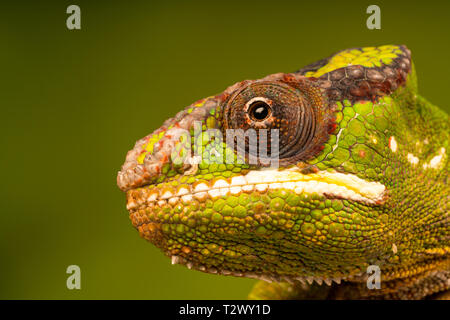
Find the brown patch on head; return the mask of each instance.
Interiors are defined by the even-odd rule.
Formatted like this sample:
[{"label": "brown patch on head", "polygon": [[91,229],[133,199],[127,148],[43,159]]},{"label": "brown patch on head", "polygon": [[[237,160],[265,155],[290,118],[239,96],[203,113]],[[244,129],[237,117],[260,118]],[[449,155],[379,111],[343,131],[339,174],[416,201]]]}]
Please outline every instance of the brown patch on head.
[{"label": "brown patch on head", "polygon": [[[333,70],[324,74],[317,78],[311,77],[311,80],[315,79],[324,80],[323,87],[327,89],[327,94],[331,102],[347,99],[352,101],[364,99],[374,101],[384,95],[388,95],[393,92],[399,87],[405,84],[408,75],[411,71],[411,54],[409,50],[406,46],[397,46],[401,53],[397,53],[398,56],[392,60],[389,64],[380,63],[380,67],[368,67],[356,64],[347,66]],[[321,63],[311,65],[297,71],[298,74],[304,75],[312,71],[316,71],[328,63],[332,57],[341,53],[339,52],[326,59],[321,60]],[[361,50],[361,48],[356,48],[353,50]],[[348,49],[344,51],[349,51],[353,49]]]}]

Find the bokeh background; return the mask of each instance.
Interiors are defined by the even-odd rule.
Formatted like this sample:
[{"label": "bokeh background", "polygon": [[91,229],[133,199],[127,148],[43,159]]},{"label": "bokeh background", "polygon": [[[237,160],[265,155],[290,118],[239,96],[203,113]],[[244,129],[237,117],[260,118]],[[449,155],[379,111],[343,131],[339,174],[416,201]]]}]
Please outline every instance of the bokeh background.
[{"label": "bokeh background", "polygon": [[[174,265],[157,249],[139,237],[129,221],[125,207],[125,196],[116,186],[116,174],[135,141],[159,127],[162,122],[193,101],[220,92],[233,83],[246,79],[256,79],[272,73],[293,71],[343,48],[389,44],[406,44],[412,51],[417,70],[421,95],[448,111],[450,60],[449,56],[450,1],[412,1],[251,1],[71,1],[3,1],[0,7],[0,120],[0,173],[0,299],[244,299],[255,280],[209,275]],[[71,31],[66,28],[66,7],[74,3],[81,7],[82,30]],[[66,287],[66,267],[72,264],[81,266],[82,289],[70,291]],[[366,7],[377,3],[381,8],[382,30],[366,29]]]}]

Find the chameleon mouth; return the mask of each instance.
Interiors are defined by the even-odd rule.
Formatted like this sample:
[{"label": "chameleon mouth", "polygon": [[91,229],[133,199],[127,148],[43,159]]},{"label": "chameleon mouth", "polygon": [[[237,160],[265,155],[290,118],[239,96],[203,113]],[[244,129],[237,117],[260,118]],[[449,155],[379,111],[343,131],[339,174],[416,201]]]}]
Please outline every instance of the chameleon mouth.
[{"label": "chameleon mouth", "polygon": [[[352,174],[324,171],[306,174],[301,173],[296,167],[282,170],[273,169],[253,170],[244,175],[239,175],[226,179],[221,178],[209,181],[198,181],[192,184],[175,187],[164,184],[153,184],[127,190],[127,205],[133,225],[137,228],[142,236],[164,251],[167,256],[171,258],[171,263],[184,265],[188,268],[208,273],[260,279],[266,281],[297,281],[301,283],[314,283],[331,285],[333,281],[339,283],[343,280],[347,280],[356,275],[351,272],[342,276],[331,274],[321,275],[315,271],[307,269],[310,262],[306,263],[302,270],[297,270],[292,273],[281,274],[250,264],[243,267],[239,263],[235,266],[232,257],[229,261],[230,265],[216,259],[217,252],[205,259],[197,249],[185,245],[175,247],[168,243],[174,239],[177,244],[177,236],[167,232],[180,232],[171,229],[170,224],[174,226],[178,223],[170,219],[173,212],[186,208],[193,204],[206,202],[210,199],[218,199],[228,196],[238,196],[242,193],[255,194],[263,194],[275,189],[284,190],[307,196],[321,195],[327,198],[337,198],[355,201],[375,206],[382,204],[385,197],[385,186],[379,182],[367,181]],[[243,254],[250,258],[264,252],[265,248],[264,239],[254,234],[252,229],[248,235],[254,243],[249,246],[257,251]],[[296,259],[306,259],[304,255],[300,254]],[[232,243],[240,243],[240,239],[234,239]],[[217,238],[212,237],[211,243],[217,242]],[[269,241],[266,248],[272,248]],[[167,219],[159,217],[164,214]],[[303,244],[299,244],[300,250]]]},{"label": "chameleon mouth", "polygon": [[219,179],[208,182],[203,181],[188,185],[181,186],[177,188],[165,187],[161,188],[155,185],[142,188],[129,190],[128,197],[127,210],[135,210],[142,205],[147,204],[162,206],[167,204],[174,205],[178,203],[188,203],[194,200],[203,201],[209,198],[217,198],[229,195],[238,195],[243,192],[249,193],[256,191],[262,193],[272,189],[283,189],[290,190],[298,194],[316,194],[325,196],[329,198],[338,198],[376,205],[382,203],[385,195],[385,186],[378,182],[367,181],[354,175],[335,172],[321,171],[310,174],[303,174],[294,169],[281,170],[270,169],[251,171],[245,175],[241,175],[226,179]]}]

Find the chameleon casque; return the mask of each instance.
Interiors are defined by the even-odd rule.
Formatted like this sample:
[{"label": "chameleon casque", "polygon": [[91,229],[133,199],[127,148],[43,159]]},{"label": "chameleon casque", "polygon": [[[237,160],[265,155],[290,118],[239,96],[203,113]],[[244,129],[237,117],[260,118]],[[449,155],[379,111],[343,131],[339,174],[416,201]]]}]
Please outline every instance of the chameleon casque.
[{"label": "chameleon casque", "polygon": [[[139,140],[128,154],[117,179],[118,187],[126,193],[130,219],[140,235],[161,249],[172,261],[203,272],[260,279],[248,297],[254,299],[392,299],[449,298],[450,281],[449,192],[449,118],[446,113],[418,95],[416,75],[409,50],[405,46],[387,45],[344,50],[292,73],[277,73],[258,80],[242,81],[226,89],[223,93],[197,101],[164,123],[159,129]],[[279,129],[278,167],[268,166],[263,156],[255,163],[248,160],[259,155],[248,144],[239,150],[225,141],[229,129],[239,129],[233,138],[250,142],[245,130]],[[367,284],[367,267],[377,265],[381,273],[381,288],[369,290]],[[184,161],[191,150],[202,156],[200,161]],[[257,144],[266,143],[271,151],[271,139],[259,134]],[[234,164],[217,161],[224,154],[235,158]],[[217,129],[225,138],[216,139],[207,129]],[[195,123],[201,123],[200,134],[195,134]],[[190,133],[188,137],[178,135],[181,131]]]}]

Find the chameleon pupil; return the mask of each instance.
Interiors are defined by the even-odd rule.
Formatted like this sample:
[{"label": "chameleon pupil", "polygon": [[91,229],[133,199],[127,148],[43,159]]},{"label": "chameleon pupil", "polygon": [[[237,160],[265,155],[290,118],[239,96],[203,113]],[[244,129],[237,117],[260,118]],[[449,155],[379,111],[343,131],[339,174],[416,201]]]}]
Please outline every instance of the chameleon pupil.
[{"label": "chameleon pupil", "polygon": [[267,103],[260,101],[258,101],[253,103],[250,107],[250,114],[253,120],[257,121],[261,121],[266,119],[268,116],[270,112],[270,107]]}]

